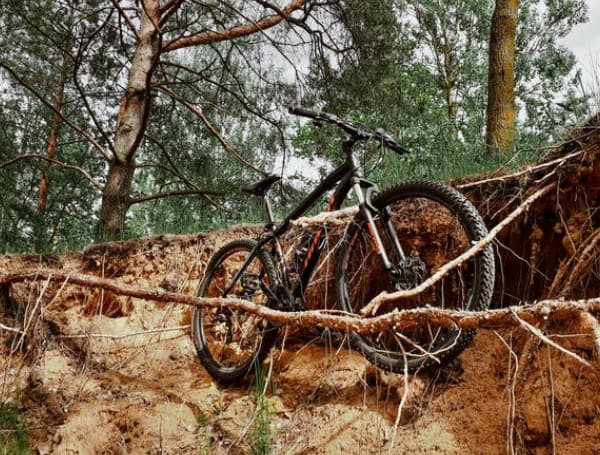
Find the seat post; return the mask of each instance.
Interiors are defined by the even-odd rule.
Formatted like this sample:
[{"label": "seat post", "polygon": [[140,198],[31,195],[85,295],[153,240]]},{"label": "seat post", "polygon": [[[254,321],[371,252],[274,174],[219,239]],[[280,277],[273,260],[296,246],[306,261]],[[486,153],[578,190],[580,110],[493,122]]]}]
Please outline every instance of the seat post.
[{"label": "seat post", "polygon": [[271,186],[282,178],[275,175],[270,175],[251,186],[240,188],[246,193],[257,196],[262,197],[263,205],[265,208],[267,220],[266,225],[267,229],[273,230],[275,226],[275,222],[274,220],[270,202],[268,198],[267,194]]},{"label": "seat post", "polygon": [[266,227],[269,229],[273,229],[275,225],[275,223],[271,207],[270,201],[266,193],[263,197],[263,204],[266,212],[267,220]]}]

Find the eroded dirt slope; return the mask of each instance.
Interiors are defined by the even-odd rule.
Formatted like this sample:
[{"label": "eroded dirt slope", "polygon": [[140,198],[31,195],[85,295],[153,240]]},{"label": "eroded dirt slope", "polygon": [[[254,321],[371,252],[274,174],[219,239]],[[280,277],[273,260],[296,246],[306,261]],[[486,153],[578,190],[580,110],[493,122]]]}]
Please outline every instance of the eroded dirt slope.
[{"label": "eroded dirt slope", "polygon": [[[523,331],[481,332],[460,358],[462,365],[437,374],[405,378],[376,371],[357,354],[346,349],[343,341],[327,342],[326,337],[300,337],[296,334],[283,335],[264,366],[269,377],[265,404],[256,399],[256,383],[250,380],[236,388],[221,388],[206,373],[197,360],[189,335],[189,308],[139,300],[73,287],[66,283],[46,286],[43,282],[36,285],[14,285],[3,297],[3,325],[27,328],[25,336],[2,330],[2,399],[21,396],[21,407],[30,424],[30,440],[34,453],[81,454],[108,453],[249,453],[259,448],[261,439],[268,440],[272,452],[293,454],[384,453],[460,454],[503,453],[512,450],[518,453],[600,453],[600,385],[592,339],[578,326],[553,327],[554,340],[590,362],[594,368],[586,367],[568,355],[534,342]],[[7,256],[0,258],[0,272],[39,265],[111,277],[127,282],[193,293],[209,254],[224,241],[255,233],[251,226],[189,237],[164,237],[114,244],[53,257]]]}]

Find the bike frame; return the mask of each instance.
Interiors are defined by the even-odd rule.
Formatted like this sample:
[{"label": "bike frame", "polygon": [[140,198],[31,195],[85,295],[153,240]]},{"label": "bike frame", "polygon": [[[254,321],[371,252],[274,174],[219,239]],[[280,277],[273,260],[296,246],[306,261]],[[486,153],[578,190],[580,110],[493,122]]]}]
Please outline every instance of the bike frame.
[{"label": "bike frame", "polygon": [[[355,138],[350,138],[341,145],[346,154],[346,161],[328,175],[319,184],[284,220],[277,224],[272,221],[270,203],[268,197],[264,195],[264,203],[268,221],[265,227],[267,232],[259,239],[256,245],[224,291],[224,296],[226,296],[250,263],[256,256],[259,250],[272,243],[271,253],[279,265],[282,271],[279,284],[290,290],[294,298],[302,301],[304,294],[326,243],[325,228],[320,226],[311,237],[308,250],[298,273],[300,278],[292,291],[290,285],[284,255],[279,239],[289,228],[291,222],[306,214],[327,192],[334,190],[326,208],[327,212],[338,210],[352,189],[358,198],[359,212],[366,222],[369,236],[385,270],[391,273],[395,273],[396,269],[390,260],[383,246],[383,242],[375,224],[374,219],[379,215],[383,219],[385,233],[390,240],[398,258],[403,259],[405,256],[395,231],[392,226],[390,214],[387,209],[382,211],[378,210],[372,203],[372,195],[379,192],[377,185],[363,178],[359,168],[352,154],[352,147],[355,142]],[[271,290],[265,290],[272,294]]]}]

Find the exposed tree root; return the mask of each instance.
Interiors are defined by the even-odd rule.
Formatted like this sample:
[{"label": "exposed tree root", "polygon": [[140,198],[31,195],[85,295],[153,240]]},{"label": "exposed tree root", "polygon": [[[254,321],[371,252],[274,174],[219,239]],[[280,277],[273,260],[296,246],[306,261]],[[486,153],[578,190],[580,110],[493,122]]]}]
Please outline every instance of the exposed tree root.
[{"label": "exposed tree root", "polygon": [[474,203],[490,228],[499,223],[529,195],[546,185],[556,183],[555,190],[538,199],[525,216],[497,237],[502,249],[501,259],[503,276],[502,289],[498,289],[498,297],[506,304],[550,298],[563,297],[567,299],[600,296],[600,281],[596,272],[596,258],[600,251],[600,240],[596,232],[600,227],[600,214],[598,210],[600,199],[600,163],[597,158],[600,151],[600,115],[596,115],[580,127],[575,129],[568,139],[536,164],[514,173],[478,177],[454,182]]},{"label": "exposed tree root", "polygon": [[[490,235],[452,262],[440,268],[418,288],[376,298],[393,303],[421,291],[458,264],[491,243],[497,248],[501,265],[494,303],[502,308],[481,312],[467,312],[425,307],[370,316],[367,310],[363,316],[328,309],[335,295],[329,285],[338,243],[357,208],[351,208],[294,221],[285,245],[291,254],[306,230],[325,227],[330,241],[317,271],[315,288],[309,298],[313,309],[300,313],[286,313],[242,300],[194,297],[194,291],[210,253],[231,238],[260,236],[260,226],[240,226],[216,235],[203,233],[192,236],[167,236],[92,246],[83,252],[59,255],[0,257],[0,335],[10,362],[30,364],[49,344],[69,349],[69,356],[97,372],[110,369],[94,359],[98,346],[129,338],[132,346],[144,335],[153,335],[163,343],[162,332],[189,331],[189,311],[180,319],[139,326],[130,330],[106,330],[64,322],[62,309],[76,307],[74,316],[102,315],[96,320],[126,316],[134,303],[141,312],[146,304],[130,298],[159,302],[165,313],[176,308],[165,304],[212,307],[225,305],[233,309],[250,312],[304,333],[316,327],[370,334],[391,330],[399,331],[426,324],[456,329],[512,329],[507,340],[500,336],[509,353],[508,378],[505,383],[509,399],[506,417],[506,448],[509,453],[526,453],[537,447],[555,447],[566,406],[557,371],[566,369],[562,359],[567,359],[572,370],[563,374],[584,374],[597,381],[600,350],[600,160],[595,159],[600,151],[599,116],[573,132],[570,139],[541,161],[525,169],[505,175],[499,173],[454,183],[474,202],[490,228]],[[407,376],[398,377],[396,423],[401,425],[412,412]],[[61,422],[62,411],[43,419]],[[499,365],[500,389],[506,371]],[[44,400],[49,396],[44,392],[30,394]],[[36,391],[33,378],[25,392]],[[379,304],[374,300],[366,309],[374,309]],[[532,407],[543,410],[532,417]],[[167,398],[176,403],[175,392]],[[63,409],[59,399],[55,409]],[[545,343],[549,356],[541,348]]]},{"label": "exposed tree root", "polygon": [[348,330],[364,334],[378,333],[387,330],[401,330],[411,327],[428,324],[449,328],[462,329],[492,329],[521,326],[525,323],[537,325],[557,321],[577,320],[582,313],[595,314],[600,313],[600,297],[575,301],[553,300],[546,300],[531,304],[485,311],[459,311],[429,307],[412,309],[365,318],[336,311],[317,310],[289,313],[254,304],[245,300],[228,298],[202,298],[160,289],[129,285],[115,280],[80,274],[45,270],[26,270],[0,275],[0,286],[26,281],[43,279],[60,283],[108,290],[116,294],[143,299],[188,305],[196,307],[217,307],[223,305],[236,310],[246,311],[278,323],[299,327],[316,326],[338,330]]}]

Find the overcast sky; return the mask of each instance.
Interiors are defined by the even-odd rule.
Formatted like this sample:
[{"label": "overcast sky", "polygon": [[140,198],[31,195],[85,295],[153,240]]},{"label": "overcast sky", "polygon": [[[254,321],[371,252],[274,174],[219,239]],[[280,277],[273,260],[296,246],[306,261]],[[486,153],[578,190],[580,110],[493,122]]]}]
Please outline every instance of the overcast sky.
[{"label": "overcast sky", "polygon": [[586,23],[575,26],[573,30],[566,38],[563,43],[574,52],[578,59],[580,65],[583,69],[584,82],[594,88],[594,84],[594,73],[598,72],[598,66],[600,63],[600,0],[587,0],[589,21]]}]

